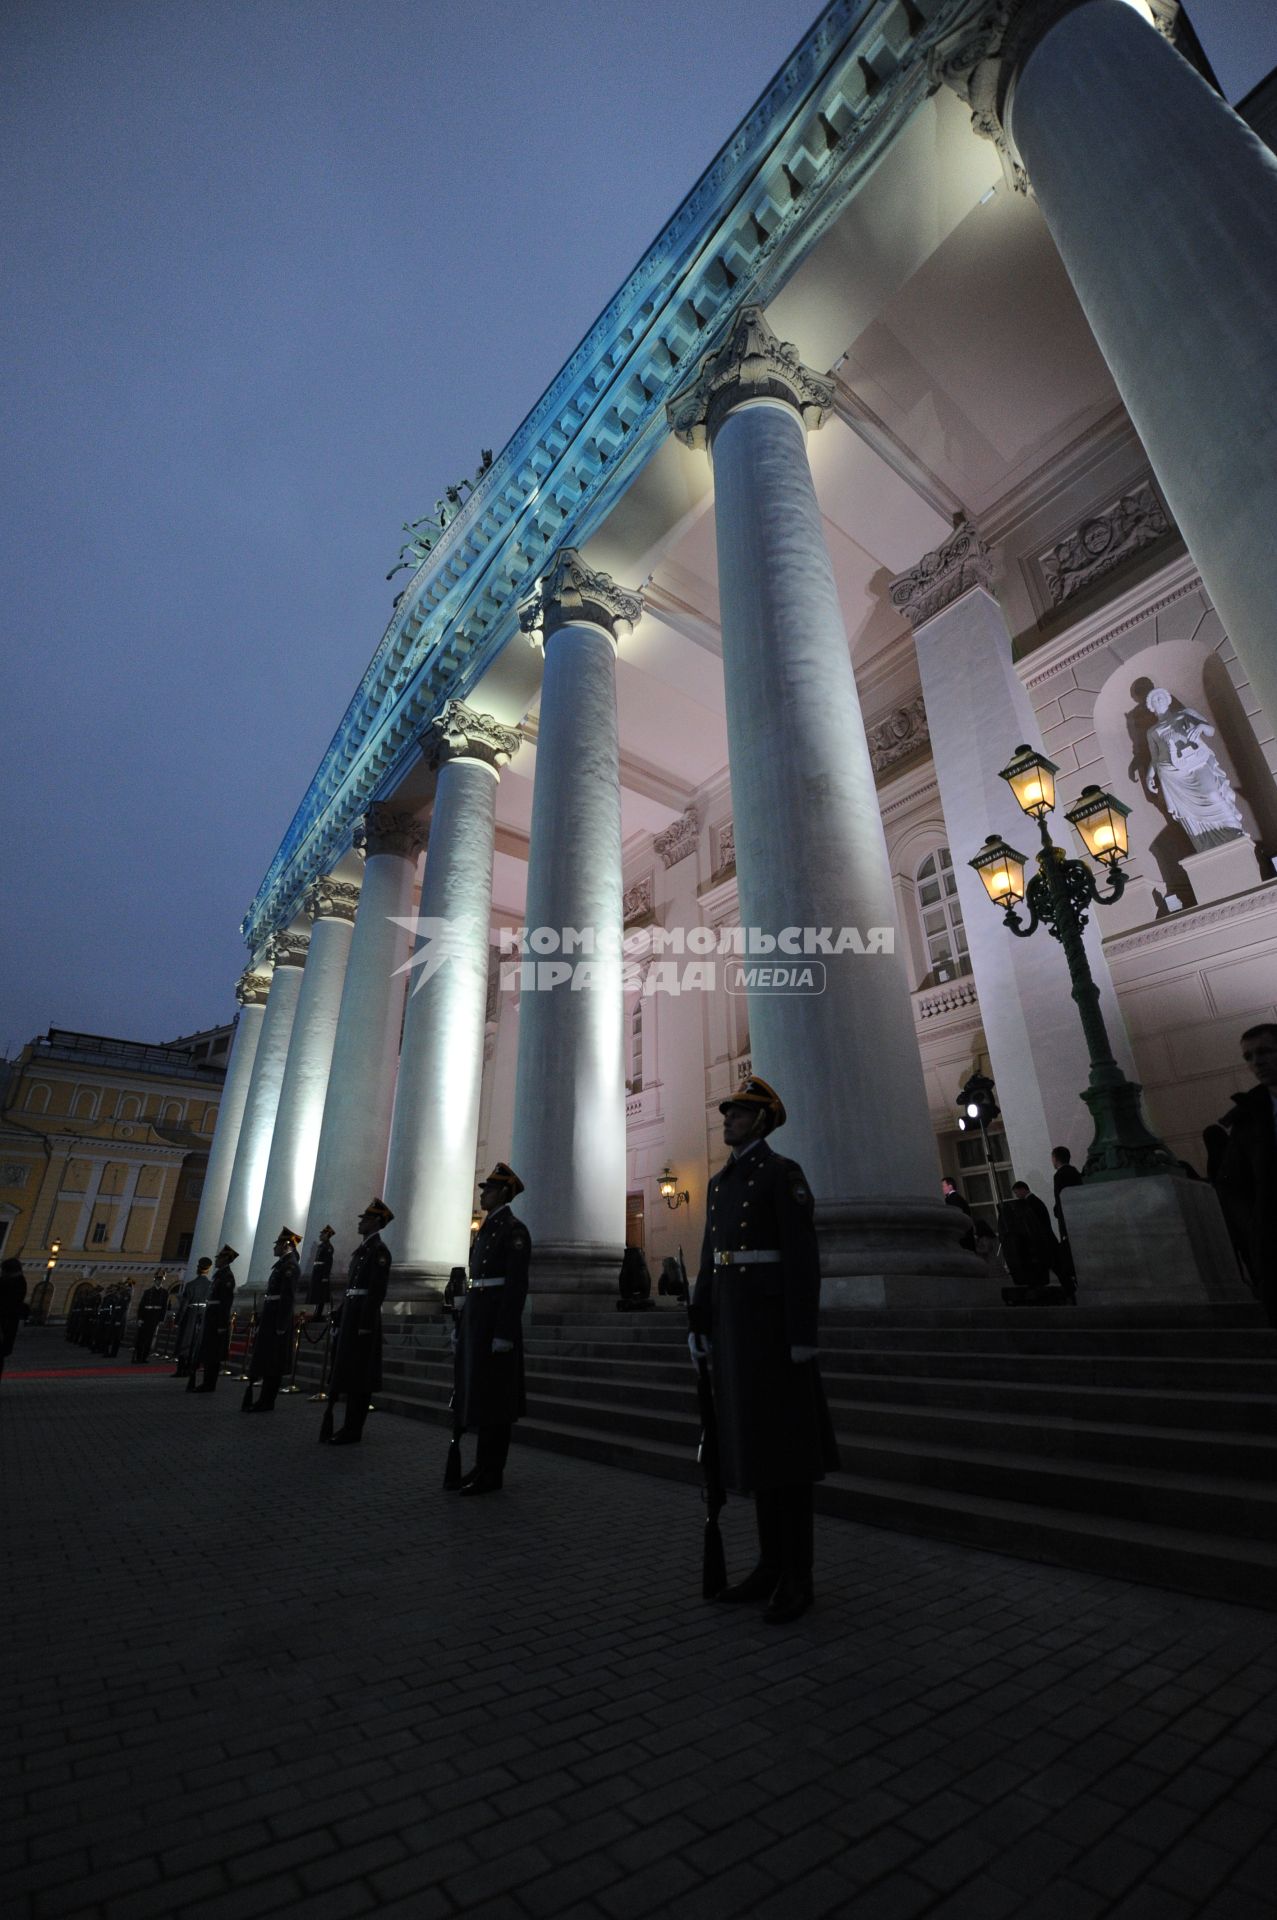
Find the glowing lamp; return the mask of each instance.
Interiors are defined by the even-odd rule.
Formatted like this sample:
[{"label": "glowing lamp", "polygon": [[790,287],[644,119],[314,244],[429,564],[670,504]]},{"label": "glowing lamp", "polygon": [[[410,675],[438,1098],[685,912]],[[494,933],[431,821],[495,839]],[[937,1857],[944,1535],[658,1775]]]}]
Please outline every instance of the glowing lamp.
[{"label": "glowing lamp", "polygon": [[690,1194],[686,1191],[679,1191],[677,1187],[677,1179],[667,1163],[658,1180],[658,1192],[671,1210],[675,1210],[683,1204],[690,1204]]},{"label": "glowing lamp", "polygon": [[1012,762],[1000,772],[1000,777],[1008,782],[1021,809],[1029,816],[1040,820],[1053,810],[1055,803],[1055,775],[1058,770],[1056,765],[1025,744],[1016,748]]},{"label": "glowing lamp", "polygon": [[1129,853],[1129,842],[1126,822],[1130,809],[1106,791],[1094,784],[1084,787],[1078,803],[1066,812],[1065,817],[1077,830],[1088,853],[1096,860],[1113,867]]},{"label": "glowing lamp", "polygon": [[997,834],[986,837],[981,853],[968,864],[979,874],[991,900],[997,905],[1007,908],[1024,899],[1025,886],[1024,873],[1026,857],[1018,853]]}]

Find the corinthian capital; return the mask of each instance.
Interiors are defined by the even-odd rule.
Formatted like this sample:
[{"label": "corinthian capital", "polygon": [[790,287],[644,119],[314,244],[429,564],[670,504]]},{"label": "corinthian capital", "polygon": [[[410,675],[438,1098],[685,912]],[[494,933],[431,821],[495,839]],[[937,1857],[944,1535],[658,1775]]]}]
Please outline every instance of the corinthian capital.
[{"label": "corinthian capital", "polygon": [[695,448],[710,445],[719,426],[733,408],[751,399],[777,398],[795,407],[810,430],[820,426],[833,401],[833,384],[802,364],[795,346],[778,340],[759,306],[742,308],[724,345],[703,360],[693,384],[668,405],[670,429],[686,444]]},{"label": "corinthian capital", "polygon": [[[973,131],[996,145],[1008,179],[1018,192],[1028,191],[1028,177],[1011,140],[1007,115],[1015,79],[1028,57],[1052,26],[1087,0],[972,0],[930,51],[929,66],[931,82],[951,86],[970,106]],[[1179,0],[1145,0],[1158,31],[1171,37],[1179,11]]]},{"label": "corinthian capital", "polygon": [[519,608],[521,629],[544,645],[558,628],[578,622],[603,626],[615,640],[634,626],[642,614],[642,595],[619,588],[610,575],[587,568],[576,548],[562,548],[555,555],[535,594]]},{"label": "corinthian capital", "polygon": [[250,969],[242,974],[236,985],[235,993],[239,1006],[264,1005],[268,997],[271,981],[271,974]]},{"label": "corinthian capital", "polygon": [[315,882],[305,896],[305,909],[312,920],[325,919],[337,919],[354,923],[361,890],[357,883],[336,880],[329,877]]},{"label": "corinthian capital", "polygon": [[310,935],[307,931],[283,931],[273,933],[268,940],[268,956],[276,969],[287,966],[304,967],[309,947]]},{"label": "corinthian capital", "polygon": [[890,591],[891,603],[904,614],[914,629],[929,620],[975,585],[991,591],[993,570],[989,549],[973,525],[964,521],[940,547],[928,553],[911,569],[893,580]]},{"label": "corinthian capital", "polygon": [[448,701],[431,722],[422,743],[431,766],[438,767],[450,759],[465,758],[478,760],[495,771],[508,764],[518,750],[522,737],[519,729],[505,726],[492,715],[479,712],[458,699]]},{"label": "corinthian capital", "polygon": [[354,850],[367,858],[386,851],[413,859],[420,853],[425,843],[425,833],[421,822],[410,812],[399,810],[386,803],[371,803],[353,830],[352,841]]}]

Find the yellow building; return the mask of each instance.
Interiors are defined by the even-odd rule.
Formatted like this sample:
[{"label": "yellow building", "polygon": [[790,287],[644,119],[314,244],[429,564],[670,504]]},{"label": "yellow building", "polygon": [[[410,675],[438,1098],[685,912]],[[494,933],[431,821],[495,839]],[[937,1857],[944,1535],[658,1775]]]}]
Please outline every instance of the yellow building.
[{"label": "yellow building", "polygon": [[7,1068],[0,1111],[0,1252],[24,1260],[31,1300],[47,1271],[54,1285],[44,1313],[63,1315],[78,1285],[147,1281],[160,1265],[177,1270],[189,1255],[233,1030],[229,1024],[158,1046],[57,1029],[29,1043]]}]

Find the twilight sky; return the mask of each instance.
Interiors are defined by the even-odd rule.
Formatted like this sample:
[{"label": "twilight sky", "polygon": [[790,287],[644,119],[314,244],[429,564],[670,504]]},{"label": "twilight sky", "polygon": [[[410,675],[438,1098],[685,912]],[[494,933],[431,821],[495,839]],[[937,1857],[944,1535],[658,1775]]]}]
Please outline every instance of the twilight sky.
[{"label": "twilight sky", "polygon": [[[387,622],[402,526],[511,433],[820,8],[816,0],[80,0],[7,0],[0,35],[8,302],[0,327],[8,424],[0,496],[7,676],[0,1055],[53,1024],[154,1041],[229,1019],[244,952],[236,928]],[[1196,0],[1191,13],[1230,97],[1239,97],[1277,61],[1277,10],[1270,0]]]}]

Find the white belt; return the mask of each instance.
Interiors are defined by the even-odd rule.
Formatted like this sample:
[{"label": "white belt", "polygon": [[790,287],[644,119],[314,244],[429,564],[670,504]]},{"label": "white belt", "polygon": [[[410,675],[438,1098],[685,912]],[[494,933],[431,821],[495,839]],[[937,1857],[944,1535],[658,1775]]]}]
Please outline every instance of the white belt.
[{"label": "white belt", "polygon": [[471,1279],[467,1280],[467,1291],[502,1287],[505,1283],[504,1277],[486,1277],[488,1278]]},{"label": "white belt", "polygon": [[749,1250],[727,1251],[720,1250],[715,1253],[715,1265],[722,1267],[750,1265],[781,1264],[782,1256],[778,1250]]},{"label": "white belt", "polygon": [[351,1288],[347,1287],[344,1298],[348,1298],[366,1297],[369,1290],[362,1288]]}]

